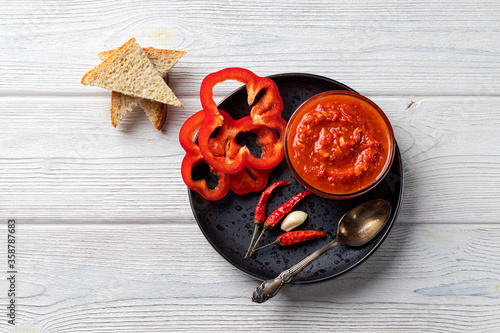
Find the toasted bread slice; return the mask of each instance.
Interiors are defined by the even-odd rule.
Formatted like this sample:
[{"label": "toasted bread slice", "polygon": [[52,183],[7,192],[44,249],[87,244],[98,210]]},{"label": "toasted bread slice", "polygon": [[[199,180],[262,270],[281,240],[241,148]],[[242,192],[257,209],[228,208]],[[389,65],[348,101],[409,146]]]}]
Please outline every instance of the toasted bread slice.
[{"label": "toasted bread slice", "polygon": [[153,101],[145,99],[140,99],[139,102],[140,107],[144,110],[148,118],[157,130],[161,130],[165,122],[167,114],[167,105]]},{"label": "toasted bread slice", "polygon": [[[186,54],[186,52],[182,51],[163,49],[156,49],[152,47],[143,48],[147,56],[155,68],[163,78],[171,68],[177,63],[180,58]],[[100,59],[105,60],[114,53],[117,49],[105,51],[99,53],[98,55]]]},{"label": "toasted bread slice", "polygon": [[124,117],[138,105],[144,110],[148,118],[157,130],[161,130],[166,119],[167,111],[167,105],[165,104],[150,100],[131,96],[112,91],[111,116],[111,122],[114,127],[116,127]]},{"label": "toasted bread slice", "polygon": [[84,75],[81,82],[86,85],[97,86],[128,95],[149,99],[162,103],[178,106],[182,106],[182,104],[165,82],[159,73],[154,67],[143,49],[137,43],[133,37],[126,43],[120,47],[99,65]]},{"label": "toasted bread slice", "polygon": [[[144,111],[151,122],[157,130],[161,130],[165,122],[167,109],[166,105],[155,101],[140,98],[127,95],[113,91],[111,96],[112,100],[111,105],[111,123],[115,128],[123,118],[139,104]],[[159,72],[161,76],[165,76],[167,72],[171,69],[186,52],[173,50],[149,48],[143,48],[154,67]],[[113,54],[116,50],[115,48],[114,50],[104,51],[97,55],[103,60],[104,60]]]}]

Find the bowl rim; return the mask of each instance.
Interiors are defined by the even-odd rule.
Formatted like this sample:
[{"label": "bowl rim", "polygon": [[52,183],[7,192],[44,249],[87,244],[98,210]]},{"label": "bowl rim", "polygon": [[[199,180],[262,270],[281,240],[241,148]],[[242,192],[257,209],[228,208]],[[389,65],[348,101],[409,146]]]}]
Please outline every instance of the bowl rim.
[{"label": "bowl rim", "polygon": [[[330,90],[315,95],[309,98],[296,108],[290,117],[286,127],[284,136],[285,146],[285,159],[292,174],[300,184],[315,194],[330,199],[349,199],[357,197],[368,192],[376,186],[385,178],[393,163],[396,149],[396,144],[394,132],[391,124],[388,118],[381,108],[374,102],[370,99],[356,92],[340,90]],[[373,183],[358,191],[350,193],[338,194],[326,192],[318,189],[312,186],[301,177],[295,169],[289,156],[288,149],[291,140],[288,140],[292,125],[300,112],[305,106],[326,95],[346,95],[357,98],[366,102],[374,108],[382,118],[387,128],[389,136],[389,147],[388,158],[383,169],[379,174]]]}]

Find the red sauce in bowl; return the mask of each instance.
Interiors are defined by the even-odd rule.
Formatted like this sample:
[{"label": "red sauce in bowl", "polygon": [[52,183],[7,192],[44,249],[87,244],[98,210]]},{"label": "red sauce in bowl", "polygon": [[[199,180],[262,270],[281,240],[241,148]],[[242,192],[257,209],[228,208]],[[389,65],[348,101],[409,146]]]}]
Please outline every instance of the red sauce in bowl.
[{"label": "red sauce in bowl", "polygon": [[385,175],[389,169],[393,159],[395,146],[394,137],[391,125],[382,111],[370,100],[356,93],[337,91],[321,93],[313,97],[300,106],[289,121],[286,133],[286,154],[288,163],[295,177],[306,187],[317,194],[327,197],[336,198],[350,198],[364,193],[378,183]]}]

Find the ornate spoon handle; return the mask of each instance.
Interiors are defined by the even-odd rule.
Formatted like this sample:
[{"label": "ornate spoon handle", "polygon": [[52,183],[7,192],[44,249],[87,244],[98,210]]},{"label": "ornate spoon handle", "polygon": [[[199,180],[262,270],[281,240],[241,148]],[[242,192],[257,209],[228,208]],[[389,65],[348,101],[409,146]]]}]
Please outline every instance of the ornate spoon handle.
[{"label": "ornate spoon handle", "polygon": [[252,300],[253,302],[262,303],[275,296],[279,291],[283,285],[289,283],[293,278],[295,276],[307,266],[326,252],[339,244],[337,237],[333,240],[308,256],[295,265],[288,269],[280,273],[279,276],[274,279],[268,280],[263,282],[253,293]]}]

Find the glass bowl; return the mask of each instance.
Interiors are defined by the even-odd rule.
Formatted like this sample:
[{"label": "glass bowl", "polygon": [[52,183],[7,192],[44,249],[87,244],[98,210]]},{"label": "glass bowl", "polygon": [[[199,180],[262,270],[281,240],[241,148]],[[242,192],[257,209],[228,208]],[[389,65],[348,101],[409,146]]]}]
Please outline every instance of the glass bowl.
[{"label": "glass bowl", "polygon": [[348,91],[327,91],[311,97],[298,107],[289,120],[285,133],[285,154],[288,165],[293,175],[303,186],[319,196],[331,199],[350,199],[361,195],[371,190],[386,176],[393,162],[396,144],[392,127],[384,112],[373,102],[364,96]]}]

